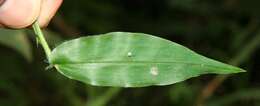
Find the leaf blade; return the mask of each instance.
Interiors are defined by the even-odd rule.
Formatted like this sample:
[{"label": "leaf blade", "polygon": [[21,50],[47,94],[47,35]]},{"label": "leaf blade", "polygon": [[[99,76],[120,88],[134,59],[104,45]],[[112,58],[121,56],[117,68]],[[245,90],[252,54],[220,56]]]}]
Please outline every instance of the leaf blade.
[{"label": "leaf blade", "polygon": [[63,73],[64,75],[73,79],[79,80],[92,85],[101,86],[135,87],[141,87],[155,85],[167,85],[179,82],[203,74],[210,73],[225,74],[242,72],[243,70],[202,56],[192,51],[185,47],[167,40],[146,34],[138,33],[116,32],[105,34],[97,36],[84,37],[66,42],[54,49],[51,55],[50,62],[58,67],[59,72]]}]

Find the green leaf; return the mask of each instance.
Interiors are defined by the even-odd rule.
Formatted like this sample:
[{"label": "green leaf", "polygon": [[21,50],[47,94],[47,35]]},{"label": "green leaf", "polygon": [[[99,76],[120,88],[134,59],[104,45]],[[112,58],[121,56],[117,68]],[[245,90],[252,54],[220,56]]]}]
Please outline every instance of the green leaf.
[{"label": "green leaf", "polygon": [[65,42],[53,50],[50,57],[50,63],[56,66],[59,72],[68,77],[74,79],[93,85],[100,86],[131,87],[141,87],[155,85],[167,85],[175,83],[204,74],[226,74],[244,72],[244,70],[242,69],[213,60],[200,55],[192,51],[185,47],[170,41],[157,37],[146,34],[138,33],[115,32],[104,34],[97,36],[84,37]]},{"label": "green leaf", "polygon": [[32,54],[30,42],[28,39],[26,34],[24,30],[17,30],[1,29],[0,27],[0,44],[7,46],[10,48],[11,48],[15,50],[22,55],[29,61],[33,60],[32,59]]}]

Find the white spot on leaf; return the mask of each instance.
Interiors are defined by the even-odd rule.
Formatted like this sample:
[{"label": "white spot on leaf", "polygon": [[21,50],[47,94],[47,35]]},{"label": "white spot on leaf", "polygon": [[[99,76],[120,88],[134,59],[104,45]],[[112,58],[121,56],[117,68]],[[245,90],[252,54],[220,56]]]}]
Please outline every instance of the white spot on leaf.
[{"label": "white spot on leaf", "polygon": [[126,82],[125,87],[131,87],[131,86],[128,82],[127,84]]},{"label": "white spot on leaf", "polygon": [[128,52],[127,55],[128,57],[132,57],[132,52]]},{"label": "white spot on leaf", "polygon": [[96,81],[91,81],[91,85],[97,85]]},{"label": "white spot on leaf", "polygon": [[150,71],[150,75],[151,74],[155,76],[157,76],[159,73],[158,67],[151,67]]}]

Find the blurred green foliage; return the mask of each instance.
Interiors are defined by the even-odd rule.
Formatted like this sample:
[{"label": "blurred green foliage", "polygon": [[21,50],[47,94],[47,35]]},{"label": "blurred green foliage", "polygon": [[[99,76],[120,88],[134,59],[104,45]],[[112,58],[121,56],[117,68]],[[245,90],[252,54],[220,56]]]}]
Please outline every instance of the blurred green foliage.
[{"label": "blurred green foliage", "polygon": [[[211,97],[205,100],[203,104],[210,106],[260,106],[259,99],[260,81],[259,77],[260,61],[260,51],[258,41],[260,28],[259,25],[259,1],[257,0],[193,0],[111,0],[107,1],[103,0],[81,0],[73,1],[65,0],[59,12],[50,25],[46,35],[52,47],[54,47],[67,39],[77,38],[81,35],[89,35],[109,32],[120,31],[141,32],[156,35],[165,35],[160,37],[162,37],[184,45],[199,53],[212,58],[227,62],[233,60],[235,56],[241,52],[245,51],[243,48],[256,38],[256,40],[253,48],[249,48],[251,52],[247,53],[239,64],[239,66],[249,71],[247,73],[239,74],[230,77],[221,85]],[[164,87],[130,88],[125,89],[96,87],[89,86],[66,78],[54,70],[43,70],[48,66],[43,51],[37,47],[35,38],[31,31],[27,30],[25,32],[28,36],[18,35],[14,30],[12,36],[7,37],[2,29],[0,31],[0,42],[5,45],[0,45],[0,64],[1,68],[0,75],[0,106],[96,106],[100,105],[117,106],[166,106],[170,105],[185,106],[196,105],[202,91],[209,81],[213,79],[216,75],[205,75],[198,78],[194,78],[184,82]],[[14,39],[28,39],[21,42]],[[25,61],[32,56],[32,61]]]}]

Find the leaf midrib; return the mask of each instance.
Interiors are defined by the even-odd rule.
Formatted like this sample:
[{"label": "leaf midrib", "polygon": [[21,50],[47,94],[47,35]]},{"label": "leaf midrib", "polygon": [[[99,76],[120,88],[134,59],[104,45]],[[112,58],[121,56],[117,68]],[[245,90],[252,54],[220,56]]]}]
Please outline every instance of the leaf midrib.
[{"label": "leaf midrib", "polygon": [[[212,65],[206,64],[194,63],[188,62],[172,61],[86,61],[84,62],[73,62],[59,63],[55,63],[52,65],[60,65],[75,64],[171,64],[175,63],[179,64],[192,65],[203,67],[219,68],[222,69],[227,70],[231,70],[230,68],[226,68]],[[239,69],[235,69],[233,70],[237,70]]]}]

